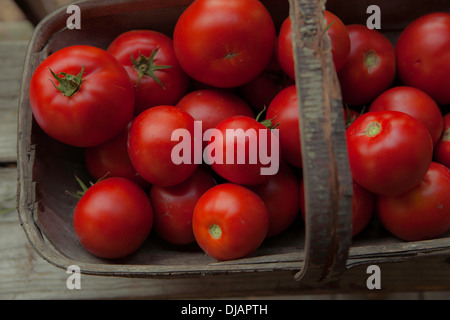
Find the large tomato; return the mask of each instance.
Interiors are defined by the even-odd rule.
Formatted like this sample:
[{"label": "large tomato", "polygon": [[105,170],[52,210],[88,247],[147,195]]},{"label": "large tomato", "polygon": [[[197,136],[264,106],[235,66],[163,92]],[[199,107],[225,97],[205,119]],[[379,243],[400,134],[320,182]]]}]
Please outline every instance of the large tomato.
[{"label": "large tomato", "polygon": [[173,37],[175,53],[182,67],[188,75],[197,80],[218,87],[237,87],[253,79],[263,71],[271,59],[273,54],[276,36],[274,24],[271,15],[261,2],[257,0],[196,0],[184,11],[176,24]]},{"label": "large tomato", "polygon": [[432,162],[425,176],[416,187],[408,192],[395,196],[381,196],[377,198],[376,205],[379,218],[384,227],[397,237],[404,240],[411,241],[423,240],[436,238],[447,232],[450,228],[450,169],[439,163]]},{"label": "large tomato", "polygon": [[[336,71],[340,71],[347,60],[350,53],[350,38],[346,27],[339,17],[327,10],[324,12],[324,18],[325,22],[328,27],[327,32],[330,38],[332,56],[335,68]],[[293,53],[292,32],[292,24],[289,16],[284,21],[281,26],[277,44],[277,58],[282,69],[287,75],[293,79],[295,79],[294,59]]]},{"label": "large tomato", "polygon": [[443,133],[440,139],[436,145],[434,151],[434,160],[439,163],[443,164],[449,168],[450,168],[450,113],[449,113],[444,116],[444,126]]},{"label": "large tomato", "polygon": [[270,177],[278,172],[280,158],[278,138],[272,131],[252,117],[242,116],[235,116],[222,121],[214,130],[210,138],[210,142],[205,149],[205,158],[213,170],[222,177],[230,182],[246,185],[256,185],[266,182]]},{"label": "large tomato", "polygon": [[89,147],[84,149],[84,158],[86,166],[90,174],[96,181],[108,177],[121,177],[129,179],[133,181],[145,189],[149,187],[149,183],[140,176],[132,164],[128,154],[127,144],[128,138],[129,126],[127,126],[121,133],[109,140],[99,145]]},{"label": "large tomato", "polygon": [[[128,152],[132,163],[136,170],[144,179],[153,184],[164,186],[176,185],[187,179],[196,169],[198,165],[194,160],[194,119],[187,113],[174,106],[157,106],[145,110],[135,118],[130,127],[128,141]],[[173,155],[181,158],[181,163],[174,159],[172,155],[174,148],[178,145],[184,142],[186,147],[186,160],[179,154]],[[175,133],[175,129],[187,134],[185,137],[181,135],[181,141],[172,138],[172,134]]]},{"label": "large tomato", "polygon": [[122,258],[136,251],[146,239],[152,230],[153,222],[153,210],[147,194],[137,185],[128,179],[117,177],[113,177],[99,181],[88,189],[76,205],[73,218],[74,230],[82,246],[93,255],[104,258]]},{"label": "large tomato", "polygon": [[164,34],[151,30],[134,30],[123,33],[113,40],[107,50],[122,64],[127,71],[135,87],[136,92],[135,113],[137,114],[150,107],[161,105],[174,105],[188,91],[190,79],[184,72],[179,65],[174,52],[172,39]]},{"label": "large tomato", "polygon": [[295,172],[290,166],[283,162],[280,162],[280,169],[277,174],[273,175],[266,183],[254,186],[249,186],[249,188],[261,197],[266,205],[270,216],[269,223],[269,228],[267,233],[267,237],[271,237],[279,234],[285,230],[294,222],[300,211],[299,192],[299,180]]},{"label": "large tomato", "polygon": [[300,137],[299,114],[297,94],[295,85],[291,85],[279,92],[272,101],[267,110],[266,117],[267,120],[271,120],[273,125],[279,130],[279,138],[281,153],[284,160],[295,167],[302,167],[301,141]]},{"label": "large tomato", "polygon": [[133,86],[123,66],[111,55],[105,51],[96,47],[83,45],[77,45],[64,48],[52,54],[41,63],[35,71],[31,79],[29,90],[30,105],[35,119],[44,132],[55,139],[67,144],[79,147],[86,147],[100,144],[113,137],[123,130],[133,117],[135,99]]},{"label": "large tomato", "polygon": [[359,106],[371,103],[377,96],[390,87],[395,77],[396,72],[395,53],[393,45],[386,36],[376,30],[367,28],[365,25],[348,25],[347,29],[349,33],[351,42],[351,50],[347,61],[344,66],[338,73],[343,98],[344,102],[351,106]]},{"label": "large tomato", "polygon": [[396,52],[398,67],[398,74],[401,81],[406,85],[416,87],[426,92],[439,104],[450,104],[450,83],[447,78],[450,72],[450,13],[437,12],[422,16],[414,21],[404,29],[400,35],[396,44]]},{"label": "large tomato", "polygon": [[409,191],[419,183],[427,171],[432,159],[433,151],[433,145],[431,137],[428,131],[420,121],[405,113],[397,111],[380,111],[365,113],[358,117],[347,129],[347,143],[351,172],[354,180],[363,187],[376,194],[395,195]]},{"label": "large tomato", "polygon": [[192,217],[195,206],[199,198],[209,189],[216,185],[215,180],[200,166],[189,178],[181,183],[174,186],[165,187],[154,185],[150,188],[149,196],[154,212],[154,230],[161,238],[170,243],[178,245],[183,245],[195,242],[195,239],[192,227]]},{"label": "large tomato", "polygon": [[269,213],[263,201],[257,194],[245,187],[236,184],[228,183],[215,186],[203,194],[198,201],[195,207],[193,217],[193,229],[196,240],[199,246],[211,257],[218,260],[228,260],[242,258],[252,253],[261,245],[265,238],[269,227]]},{"label": "large tomato", "polygon": [[439,107],[431,97],[421,90],[413,87],[401,86],[391,88],[384,92],[375,99],[370,106],[369,111],[395,110],[407,113],[420,121],[429,131],[433,141],[433,145],[435,145],[441,136],[443,129],[443,117]]}]

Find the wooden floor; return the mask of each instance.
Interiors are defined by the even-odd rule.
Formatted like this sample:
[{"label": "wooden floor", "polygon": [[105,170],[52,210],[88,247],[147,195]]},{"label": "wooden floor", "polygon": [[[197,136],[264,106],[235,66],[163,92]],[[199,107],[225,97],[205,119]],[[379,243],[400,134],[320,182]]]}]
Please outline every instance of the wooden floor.
[{"label": "wooden floor", "polygon": [[65,271],[55,267],[38,256],[28,241],[20,225],[15,205],[17,171],[16,170],[16,131],[17,107],[23,58],[33,27],[25,18],[11,0],[0,0],[0,69],[2,73],[0,80],[0,300],[50,299],[170,299],[190,298],[199,299],[273,299],[292,300],[328,299],[335,300],[358,299],[406,299],[411,300],[450,299],[450,291],[394,291],[385,292],[381,290],[374,292],[370,291],[353,293],[349,292],[342,293],[338,291],[313,293],[302,293],[293,282],[290,274],[272,275],[250,275],[221,278],[207,277],[191,279],[131,279],[82,275],[81,290],[68,290],[66,283],[68,276]]}]

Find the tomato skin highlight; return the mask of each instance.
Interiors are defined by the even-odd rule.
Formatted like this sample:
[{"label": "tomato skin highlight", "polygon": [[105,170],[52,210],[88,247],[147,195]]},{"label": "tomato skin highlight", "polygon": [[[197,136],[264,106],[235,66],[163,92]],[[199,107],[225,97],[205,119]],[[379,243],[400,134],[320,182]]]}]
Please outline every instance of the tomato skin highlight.
[{"label": "tomato skin highlight", "polygon": [[[29,95],[31,108],[35,119],[45,133],[57,140],[70,145],[80,147],[88,147],[100,144],[110,139],[119,133],[132,120],[134,107],[134,89],[126,72],[113,56],[100,48],[84,45],[76,45],[61,49],[49,56],[37,67],[31,79]],[[63,72],[73,76],[79,75],[83,67],[81,87],[71,96],[64,96],[55,86],[60,87],[52,76],[51,71],[58,75]],[[112,86],[116,90],[111,90]]]},{"label": "tomato skin highlight", "polygon": [[379,218],[384,227],[397,237],[407,241],[416,241],[438,238],[450,229],[450,169],[439,163],[432,162],[426,174],[419,184],[413,189],[406,193],[395,196],[378,196],[376,202],[376,210]]},{"label": "tomato skin highlight", "polygon": [[276,38],[275,27],[270,14],[261,2],[257,0],[196,0],[184,11],[176,23],[173,37],[175,53],[180,64],[186,73],[194,79],[213,86],[222,88],[237,87],[253,79],[263,71],[272,58]]},{"label": "tomato skin highlight", "polygon": [[242,258],[247,256],[254,252],[262,243],[266,236],[269,224],[269,213],[262,199],[252,191],[247,188],[240,185],[229,183],[225,183],[216,186],[208,190],[198,201],[194,209],[193,222],[193,228],[196,240],[199,245],[207,254],[213,258],[221,261]]},{"label": "tomato skin highlight", "polygon": [[433,145],[431,137],[428,131],[421,122],[406,113],[395,111],[367,112],[359,117],[347,128],[346,134],[350,167],[353,179],[364,188],[376,194],[393,195],[400,194],[412,189],[418,184],[427,171],[432,159]]},{"label": "tomato skin highlight", "polygon": [[150,202],[144,191],[137,185],[128,179],[117,177],[112,177],[100,181],[89,188],[77,204],[74,211],[73,222],[75,232],[82,246],[89,252],[97,257],[112,259],[121,258],[131,254],[141,246],[151,232],[153,224],[153,210]]}]

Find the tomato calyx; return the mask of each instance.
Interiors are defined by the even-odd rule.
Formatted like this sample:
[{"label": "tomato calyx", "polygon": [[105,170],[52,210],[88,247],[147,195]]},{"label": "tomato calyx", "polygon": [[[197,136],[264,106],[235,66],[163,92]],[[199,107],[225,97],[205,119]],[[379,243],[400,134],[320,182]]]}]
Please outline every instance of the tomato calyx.
[{"label": "tomato calyx", "polygon": [[136,86],[138,86],[143,76],[145,75],[149,76],[156,82],[165,90],[164,86],[158,77],[156,76],[155,71],[159,70],[173,68],[169,65],[156,65],[154,60],[159,51],[159,47],[155,47],[157,48],[153,49],[149,57],[147,57],[139,52],[139,57],[135,60],[131,54],[131,60],[133,64],[135,69],[138,73],[138,80]]},{"label": "tomato calyx", "polygon": [[82,190],[78,190],[74,193],[67,191],[65,192],[74,198],[79,200],[83,197],[87,190],[91,187],[96,183],[100,182],[100,181],[105,179],[109,174],[109,172],[102,177],[98,179],[95,183],[93,182],[89,182],[89,185],[91,186],[87,186],[76,174],[74,176],[78,183],[81,189]]},{"label": "tomato calyx", "polygon": [[370,137],[374,137],[379,134],[382,130],[382,127],[380,123],[376,121],[371,121],[373,122],[369,122],[366,127],[364,132],[362,134],[367,136]]},{"label": "tomato calyx", "polygon": [[448,128],[443,134],[441,140],[444,141],[450,141],[450,128]]},{"label": "tomato calyx", "polygon": [[260,111],[256,117],[256,121],[260,123],[265,126],[268,130],[272,130],[277,128],[278,127],[280,123],[273,125],[273,123],[274,119],[278,116],[276,116],[271,119],[260,120],[261,116],[263,115],[266,110],[266,105],[265,107],[264,105],[263,110]]},{"label": "tomato calyx", "polygon": [[60,91],[64,96],[69,97],[73,96],[74,94],[78,92],[81,87],[82,82],[82,78],[85,66],[81,66],[83,67],[78,75],[74,75],[63,72],[57,74],[53,72],[49,67],[49,69],[52,75],[58,82],[58,87],[54,82],[50,80],[56,89]]},{"label": "tomato calyx", "polygon": [[380,59],[378,55],[375,51],[371,50],[370,50],[364,53],[364,65],[367,69],[369,73],[374,69],[380,64]]},{"label": "tomato calyx", "polygon": [[219,225],[215,224],[213,224],[209,227],[208,231],[212,238],[216,239],[220,239],[222,235],[222,230]]}]

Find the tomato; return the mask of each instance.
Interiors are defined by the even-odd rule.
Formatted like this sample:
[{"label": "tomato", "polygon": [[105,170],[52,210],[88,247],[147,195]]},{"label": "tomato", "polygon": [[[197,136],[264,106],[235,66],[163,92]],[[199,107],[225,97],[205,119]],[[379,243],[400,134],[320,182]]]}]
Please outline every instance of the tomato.
[{"label": "tomato", "polygon": [[[353,190],[352,201],[352,237],[354,237],[362,232],[368,225],[374,213],[375,199],[375,194],[367,190],[353,180],[352,183]],[[305,200],[304,189],[304,181],[302,180],[300,184],[300,204],[301,212],[303,220],[305,220],[306,214]]]},{"label": "tomato", "polygon": [[182,98],[175,106],[188,113],[197,121],[202,121],[202,129],[204,133],[208,129],[214,128],[222,121],[233,116],[242,115],[250,117],[254,117],[254,113],[250,106],[241,98],[237,95],[221,89],[201,89],[199,90],[191,91]]},{"label": "tomato", "polygon": [[433,151],[433,144],[430,134],[420,121],[405,113],[397,111],[380,111],[365,113],[357,118],[347,129],[346,135],[350,167],[353,179],[364,188],[376,194],[393,195],[404,193],[415,187],[421,180],[427,171],[432,159]]},{"label": "tomato", "polygon": [[443,129],[443,117],[439,107],[431,97],[421,90],[413,87],[401,86],[391,88],[384,92],[373,101],[369,109],[371,111],[394,110],[404,112],[416,118],[428,129],[433,141],[433,145],[435,145],[441,136]]},{"label": "tomato", "polygon": [[278,125],[276,129],[279,129],[279,138],[281,153],[284,160],[296,167],[302,167],[301,141],[300,136],[299,114],[297,94],[295,85],[291,85],[279,92],[272,101],[267,110],[266,119],[271,119],[274,125]]},{"label": "tomato", "polygon": [[151,232],[153,224],[153,210],[149,198],[141,188],[133,182],[127,179],[119,177],[112,177],[97,182],[86,191],[75,207],[73,219],[74,230],[81,244],[87,251],[96,256],[109,259],[126,257],[136,251],[143,243]]},{"label": "tomato", "polygon": [[121,133],[109,140],[97,146],[89,147],[84,149],[84,158],[86,166],[90,174],[96,181],[108,177],[122,177],[131,180],[139,185],[144,189],[149,187],[149,183],[140,176],[139,175],[132,164],[128,154],[127,144],[128,138],[129,126],[127,126]]},{"label": "tomato", "polygon": [[64,143],[79,147],[87,147],[100,144],[112,138],[125,128],[128,123],[132,120],[135,100],[133,86],[125,70],[110,54],[103,50],[92,46],[78,45],[64,48],[50,55],[39,65],[33,74],[30,82],[29,93],[30,104],[34,116],[41,129],[51,137]]},{"label": "tomato", "polygon": [[188,91],[190,80],[179,65],[174,52],[172,39],[166,35],[152,30],[132,30],[121,34],[111,42],[107,50],[122,64],[127,71],[135,87],[135,114],[139,114],[144,110],[151,107],[161,105],[174,105]]},{"label": "tomato", "polygon": [[267,182],[256,186],[249,186],[248,188],[258,194],[265,203],[269,213],[269,227],[267,237],[271,237],[279,234],[288,228],[294,221],[300,211],[299,196],[299,181],[293,169],[288,165],[283,162],[280,165],[280,169],[277,174],[271,176]]},{"label": "tomato", "polygon": [[[346,62],[350,53],[350,47],[351,47],[349,34],[346,27],[340,18],[339,18],[334,14],[327,10],[324,12],[324,19],[327,26],[329,26],[327,32],[330,38],[331,46],[331,52],[336,72],[340,70]],[[293,79],[295,79],[295,69],[292,38],[292,24],[289,16],[285,19],[280,28],[277,46],[277,56],[281,67],[287,75]]]},{"label": "tomato", "polygon": [[371,103],[376,97],[391,86],[395,77],[396,71],[395,51],[393,46],[386,36],[374,29],[370,29],[363,25],[348,25],[347,29],[349,33],[351,42],[351,50],[347,61],[343,68],[338,72],[338,76],[341,87],[343,101],[351,106],[359,106]]},{"label": "tomato", "polygon": [[427,14],[417,19],[408,25],[401,33],[396,44],[396,55],[398,63],[398,74],[402,83],[406,85],[416,87],[424,91],[428,94],[439,104],[450,104],[450,84],[448,80],[448,75],[450,72],[450,13],[437,12],[435,13]]},{"label": "tomato", "polygon": [[195,242],[195,239],[192,227],[192,217],[195,206],[199,198],[209,189],[216,185],[215,180],[203,169],[200,166],[188,179],[177,185],[173,186],[165,187],[154,185],[150,188],[149,196],[154,212],[154,230],[161,238],[170,243],[177,245],[183,245]]},{"label": "tomato", "polygon": [[261,245],[265,238],[269,227],[269,213],[262,199],[252,191],[245,187],[240,185],[229,183],[224,183],[211,188],[202,195],[195,206],[193,217],[193,231],[198,245],[211,257],[218,260],[228,260],[242,258],[251,254]]},{"label": "tomato", "polygon": [[379,218],[384,227],[397,237],[407,241],[416,241],[436,238],[447,232],[450,228],[450,169],[436,162],[432,162],[425,176],[416,187],[408,192],[395,196],[381,196],[377,198],[376,206]]},{"label": "tomato", "polygon": [[222,121],[215,129],[211,136],[210,142],[205,149],[207,162],[216,173],[230,182],[246,185],[254,185],[266,182],[270,177],[278,171],[280,158],[278,138],[271,130],[253,118],[245,116],[235,116]]},{"label": "tomato", "polygon": [[193,157],[188,157],[187,161],[177,164],[172,157],[172,151],[180,142],[172,139],[172,134],[178,129],[188,133],[190,137],[187,137],[189,146],[187,150],[193,155],[194,139],[194,119],[187,113],[174,106],[157,106],[145,110],[135,118],[130,127],[128,141],[128,151],[130,159],[137,172],[146,180],[153,184],[164,186],[176,185],[187,179],[196,169],[198,165],[194,162]]},{"label": "tomato", "polygon": [[440,139],[436,145],[435,147],[434,154],[434,160],[439,163],[443,164],[449,168],[450,168],[450,113],[449,113],[444,116],[444,122],[443,133]]},{"label": "tomato", "polygon": [[256,0],[196,0],[183,12],[175,26],[173,38],[175,52],[180,64],[187,74],[197,80],[218,87],[237,87],[253,79],[263,71],[271,59],[273,54],[276,36],[274,24],[271,15],[260,1]]}]

